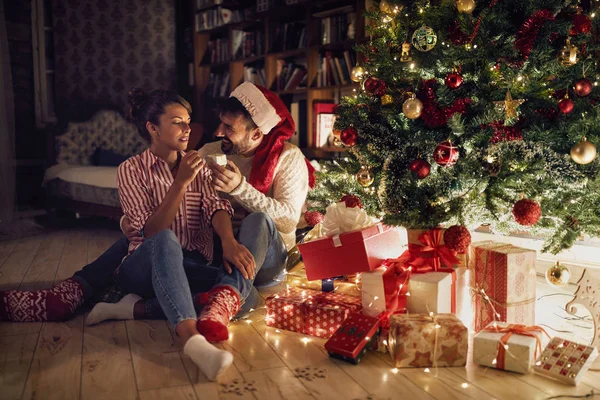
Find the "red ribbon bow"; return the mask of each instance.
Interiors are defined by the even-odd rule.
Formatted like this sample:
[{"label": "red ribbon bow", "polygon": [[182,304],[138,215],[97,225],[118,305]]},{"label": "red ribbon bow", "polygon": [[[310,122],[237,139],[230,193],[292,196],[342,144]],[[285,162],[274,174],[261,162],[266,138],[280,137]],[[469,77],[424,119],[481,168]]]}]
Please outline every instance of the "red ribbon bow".
[{"label": "red ribbon bow", "polygon": [[[408,264],[413,267],[413,273],[424,273],[432,271],[445,271],[450,272],[453,265],[460,264],[460,260],[456,257],[456,253],[445,246],[441,244],[443,233],[442,228],[435,228],[421,234],[417,239],[424,245],[413,244],[409,244],[408,249],[396,260]],[[443,269],[442,264],[447,268]]]},{"label": "red ribbon bow", "polygon": [[497,325],[488,326],[483,330],[486,331],[500,333],[506,333],[498,340],[498,351],[496,361],[496,368],[501,369],[505,369],[505,363],[506,347],[509,340],[512,335],[515,334],[532,337],[536,339],[536,349],[534,355],[534,359],[537,359],[538,353],[542,351],[542,345],[540,337],[535,333],[543,333],[550,338],[547,332],[540,326],[527,326],[520,324],[511,324],[504,327],[501,327]]}]

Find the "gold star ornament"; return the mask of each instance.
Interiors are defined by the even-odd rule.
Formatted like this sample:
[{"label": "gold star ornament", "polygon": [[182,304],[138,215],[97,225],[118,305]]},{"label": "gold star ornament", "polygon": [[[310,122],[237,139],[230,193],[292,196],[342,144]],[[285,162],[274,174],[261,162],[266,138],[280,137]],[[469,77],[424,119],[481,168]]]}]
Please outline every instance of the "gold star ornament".
[{"label": "gold star ornament", "polygon": [[510,90],[508,90],[504,101],[494,101],[494,104],[500,109],[505,111],[506,118],[507,120],[511,119],[516,118],[517,114],[517,108],[526,101],[523,99],[513,100],[511,95]]}]

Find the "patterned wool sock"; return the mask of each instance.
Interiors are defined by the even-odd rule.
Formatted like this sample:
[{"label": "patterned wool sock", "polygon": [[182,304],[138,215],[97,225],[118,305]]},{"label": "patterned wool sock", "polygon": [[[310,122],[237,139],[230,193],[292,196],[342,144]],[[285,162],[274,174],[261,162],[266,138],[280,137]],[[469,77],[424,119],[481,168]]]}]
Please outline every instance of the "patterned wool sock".
[{"label": "patterned wool sock", "polygon": [[195,364],[199,367],[209,380],[215,381],[221,373],[225,371],[233,362],[233,355],[229,352],[219,349],[207,342],[207,340],[201,335],[194,335],[184,344],[184,354],[190,357]]},{"label": "patterned wool sock", "polygon": [[227,286],[220,286],[212,289],[209,293],[209,302],[202,310],[197,322],[197,330],[210,342],[219,342],[228,340],[229,336],[227,326],[230,320],[237,312],[240,306],[240,298],[237,292]]},{"label": "patterned wool sock", "polygon": [[76,279],[70,278],[49,289],[33,291],[24,291],[12,290],[0,292],[0,320],[19,322],[30,322],[53,321],[58,322],[65,321],[72,317],[77,309],[84,303],[84,294],[83,287]]},{"label": "patterned wool sock", "polygon": [[93,325],[106,320],[130,320],[134,319],[134,307],[136,303],[142,299],[139,295],[129,293],[116,303],[105,303],[101,302],[96,304],[89,313],[86,319],[86,325]]}]

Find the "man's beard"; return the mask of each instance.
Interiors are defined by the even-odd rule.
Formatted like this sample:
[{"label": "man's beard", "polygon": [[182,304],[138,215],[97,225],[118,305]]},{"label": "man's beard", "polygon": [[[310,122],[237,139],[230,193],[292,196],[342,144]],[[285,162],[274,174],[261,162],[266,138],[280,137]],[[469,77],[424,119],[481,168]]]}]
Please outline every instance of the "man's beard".
[{"label": "man's beard", "polygon": [[250,146],[249,140],[247,139],[243,142],[238,144],[234,144],[234,143],[228,140],[222,139],[221,145],[221,149],[224,154],[229,155],[235,155],[244,153],[249,150]]}]

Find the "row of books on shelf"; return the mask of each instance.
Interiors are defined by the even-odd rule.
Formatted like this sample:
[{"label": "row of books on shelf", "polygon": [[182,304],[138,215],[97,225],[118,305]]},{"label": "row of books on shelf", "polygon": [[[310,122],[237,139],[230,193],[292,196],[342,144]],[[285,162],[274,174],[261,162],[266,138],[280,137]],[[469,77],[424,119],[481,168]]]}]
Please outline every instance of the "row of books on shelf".
[{"label": "row of books on shelf", "polygon": [[262,31],[254,31],[232,30],[232,51],[234,59],[243,59],[264,54],[265,38]]},{"label": "row of books on shelf", "polygon": [[306,23],[302,22],[287,22],[289,23],[277,24],[269,24],[269,33],[271,40],[269,51],[273,53],[287,51],[297,49],[306,48],[307,44],[307,30]]},{"label": "row of books on shelf", "polygon": [[306,59],[292,60],[287,61],[283,59],[278,59],[276,66],[276,78],[271,88],[272,90],[279,91],[295,90],[307,86],[307,72]]},{"label": "row of books on shelf", "polygon": [[352,83],[350,78],[352,69],[356,62],[356,57],[354,52],[353,52],[347,50],[338,55],[334,55],[333,52],[328,51],[319,56],[319,67],[317,72],[316,87],[323,87],[335,85],[343,85]]},{"label": "row of books on shelf", "polygon": [[216,39],[208,41],[207,45],[207,49],[204,57],[202,61],[203,64],[211,63],[226,62],[230,60],[229,45],[229,39]]},{"label": "row of books on shelf", "polygon": [[221,73],[210,73],[208,83],[205,92],[214,97],[224,97],[228,95],[229,87],[230,76],[229,72],[225,72]]},{"label": "row of books on shelf", "polygon": [[264,68],[255,67],[251,66],[244,66],[243,73],[243,80],[248,81],[255,84],[267,87],[266,77]]},{"label": "row of books on shelf", "polygon": [[325,45],[355,38],[356,22],[356,14],[352,6],[346,6],[336,9],[330,10],[315,14],[312,16],[321,17],[321,44]]},{"label": "row of books on shelf", "polygon": [[199,32],[212,29],[224,25],[243,21],[249,18],[249,12],[245,10],[241,9],[232,10],[224,7],[218,7],[213,9],[209,9],[196,13],[195,18],[195,31]]},{"label": "row of books on shelf", "polygon": [[[335,135],[334,127],[335,119],[335,110],[336,104],[332,102],[316,101],[312,103],[313,111],[313,116],[312,120],[313,128],[313,137],[312,148],[319,148],[332,147]],[[302,99],[287,104],[296,126],[295,134],[288,140],[293,144],[299,147],[304,148],[308,147],[307,138],[308,140],[307,123],[307,100]]]}]

